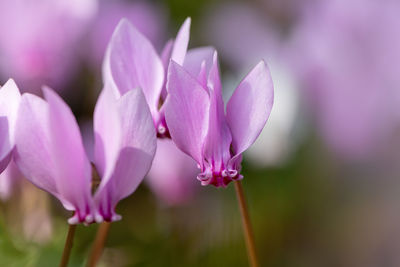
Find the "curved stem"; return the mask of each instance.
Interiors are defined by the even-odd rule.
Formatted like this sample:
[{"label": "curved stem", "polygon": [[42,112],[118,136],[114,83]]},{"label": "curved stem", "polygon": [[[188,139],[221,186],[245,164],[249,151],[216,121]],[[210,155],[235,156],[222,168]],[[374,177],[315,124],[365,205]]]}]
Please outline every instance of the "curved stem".
[{"label": "curved stem", "polygon": [[247,252],[250,264],[253,267],[257,267],[259,266],[257,258],[256,250],[253,232],[250,219],[246,202],[241,181],[236,181],[234,182],[235,186],[236,196],[237,196],[238,202],[240,209],[244,234],[245,239],[246,243]]},{"label": "curved stem", "polygon": [[101,256],[107,236],[110,228],[111,224],[110,222],[105,222],[101,223],[97,232],[95,240],[92,251],[90,255],[89,260],[87,266],[90,267],[95,267],[97,263]]},{"label": "curved stem", "polygon": [[68,264],[69,259],[71,252],[73,244],[74,237],[76,228],[76,225],[69,225],[67,237],[64,248],[61,261],[59,266],[62,267],[66,267]]}]

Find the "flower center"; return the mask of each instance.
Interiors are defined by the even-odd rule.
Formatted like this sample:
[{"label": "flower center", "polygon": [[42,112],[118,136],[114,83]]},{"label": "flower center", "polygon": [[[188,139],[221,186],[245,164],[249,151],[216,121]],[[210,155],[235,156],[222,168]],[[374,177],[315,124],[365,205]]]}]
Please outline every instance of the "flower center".
[{"label": "flower center", "polygon": [[232,181],[237,180],[241,180],[244,176],[240,175],[239,171],[235,169],[231,169],[223,167],[219,170],[217,171],[210,166],[206,167],[205,171],[204,171],[197,176],[197,179],[202,182],[201,183],[203,186],[211,184],[217,187],[225,187]]}]

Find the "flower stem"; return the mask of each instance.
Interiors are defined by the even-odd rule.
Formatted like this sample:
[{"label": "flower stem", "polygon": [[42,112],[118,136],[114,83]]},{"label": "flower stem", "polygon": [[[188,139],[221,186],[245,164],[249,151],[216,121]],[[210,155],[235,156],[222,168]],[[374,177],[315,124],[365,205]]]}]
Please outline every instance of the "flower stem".
[{"label": "flower stem", "polygon": [[66,267],[68,264],[69,259],[71,252],[73,244],[74,237],[76,228],[76,225],[69,225],[67,237],[64,248],[61,261],[59,266],[62,267]]},{"label": "flower stem", "polygon": [[256,250],[253,232],[251,224],[247,206],[245,198],[241,181],[236,181],[234,182],[235,186],[236,196],[237,196],[238,202],[240,209],[245,240],[246,242],[247,252],[250,264],[253,267],[257,267],[259,266],[257,258]]},{"label": "flower stem", "polygon": [[87,266],[90,267],[95,267],[98,260],[100,259],[104,246],[106,240],[111,224],[110,222],[105,222],[101,223],[97,232],[95,240],[92,251],[90,255],[89,260]]}]

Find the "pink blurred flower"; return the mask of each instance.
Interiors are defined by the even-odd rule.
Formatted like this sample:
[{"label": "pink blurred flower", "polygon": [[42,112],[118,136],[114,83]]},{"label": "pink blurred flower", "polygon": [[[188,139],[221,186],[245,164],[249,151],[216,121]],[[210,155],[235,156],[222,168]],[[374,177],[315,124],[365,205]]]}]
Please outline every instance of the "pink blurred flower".
[{"label": "pink blurred flower", "polygon": [[76,62],[78,58],[78,42],[86,31],[88,23],[95,13],[97,6],[97,0],[38,0],[34,1],[26,0],[0,0],[0,31],[3,35],[0,39],[0,77],[13,77],[17,80],[24,91],[37,91],[43,83],[60,88],[69,79],[76,68]]},{"label": "pink blurred flower", "polygon": [[90,32],[90,42],[88,54],[96,67],[100,66],[108,43],[116,26],[121,19],[125,18],[129,21],[154,44],[159,47],[164,37],[165,27],[165,18],[161,8],[145,1],[101,0],[99,3],[99,11],[97,14]]},{"label": "pink blurred flower", "polygon": [[94,129],[95,137],[93,166],[97,170],[101,183],[92,197],[92,167],[84,149],[81,135],[75,119],[70,109],[56,93],[48,88],[44,88],[45,100],[28,93],[23,95],[19,109],[15,137],[16,144],[14,158],[17,165],[26,178],[39,187],[52,194],[59,199],[67,210],[71,210],[75,212],[74,216],[67,221],[72,224],[83,222],[87,223],[119,220],[120,216],[115,213],[115,207],[119,201],[134,192],[150,168],[156,148],[156,137],[150,113],[141,90],[134,90],[117,99],[107,85],[98,99],[94,114]]},{"label": "pink blurred flower", "polygon": [[192,177],[194,177],[198,171],[196,164],[191,158],[179,150],[173,142],[169,139],[158,139],[156,155],[155,156],[152,167],[149,172],[146,180],[150,187],[160,199],[164,203],[168,205],[174,205],[181,204],[189,200],[194,194],[196,184]]},{"label": "pink blurred flower", "polygon": [[308,6],[294,32],[293,43],[291,48],[297,73],[304,83],[309,103],[323,137],[328,144],[338,153],[349,158],[358,159],[370,156],[389,135],[398,121],[398,112],[400,78],[398,71],[400,67],[400,22],[399,18],[400,6],[399,1],[369,1],[359,0],[353,1],[335,0],[333,1],[321,1],[316,5]]},{"label": "pink blurred flower", "polygon": [[256,65],[238,86],[227,104],[226,114],[222,97],[219,69],[216,51],[213,57],[213,64],[208,70],[204,61],[198,76],[194,76],[183,67],[171,60],[169,68],[167,87],[168,95],[165,105],[165,115],[172,139],[181,150],[192,157],[198,164],[201,172],[197,177],[203,185],[211,184],[218,187],[224,187],[233,180],[237,180],[243,177],[240,173],[241,169],[242,153],[254,143],[267,121],[273,105],[273,86],[269,71],[264,61]]}]

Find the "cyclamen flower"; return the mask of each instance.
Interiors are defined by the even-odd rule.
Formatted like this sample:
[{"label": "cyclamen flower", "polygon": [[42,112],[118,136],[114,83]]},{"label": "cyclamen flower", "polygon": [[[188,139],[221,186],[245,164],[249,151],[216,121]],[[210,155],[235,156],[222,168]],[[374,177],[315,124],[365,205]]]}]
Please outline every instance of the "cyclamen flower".
[{"label": "cyclamen flower", "polygon": [[[151,166],[156,147],[156,137],[150,114],[141,90],[135,90],[128,92],[117,100],[107,84],[97,102],[94,114],[94,127],[95,137],[93,170],[85,152],[77,123],[70,109],[55,92],[47,88],[43,88],[45,100],[31,94],[24,94],[21,100],[15,132],[15,162],[25,177],[38,187],[52,194],[60,200],[66,209],[74,211],[74,216],[67,221],[71,224],[119,220],[120,216],[114,212],[118,201],[133,193]],[[92,176],[96,176],[95,169],[101,180],[100,185],[92,197]]]},{"label": "cyclamen flower", "polygon": [[15,127],[18,109],[21,99],[21,95],[17,86],[13,80],[9,79],[0,90],[0,173],[4,171],[8,165],[13,156],[14,144],[14,137]]},{"label": "cyclamen flower", "polygon": [[160,57],[157,53],[150,41],[141,33],[126,19],[122,19],[116,28],[108,47],[104,61],[103,68],[103,74],[104,80],[113,84],[117,95],[122,95],[127,92],[134,89],[139,88],[143,91],[153,117],[154,124],[157,130],[157,135],[161,138],[170,137],[167,125],[166,126],[163,104],[167,96],[165,85],[167,70],[170,59],[182,65],[196,76],[200,70],[200,66],[203,59],[211,61],[213,49],[209,47],[204,47],[191,50],[187,52],[189,37],[190,23],[191,21],[189,17],[183,24],[179,31],[175,40],[168,41],[163,50]]},{"label": "cyclamen flower", "polygon": [[268,68],[263,60],[241,81],[229,101],[225,113],[221,90],[220,74],[218,68],[217,54],[215,51],[211,68],[207,70],[206,64],[202,63],[202,70],[197,77],[193,76],[176,62],[171,61],[169,68],[167,87],[168,95],[165,105],[166,119],[172,139],[181,150],[191,156],[198,164],[201,172],[197,177],[202,185],[227,186],[230,181],[242,179],[241,170],[242,153],[254,143],[267,121],[273,105],[273,84]]}]

